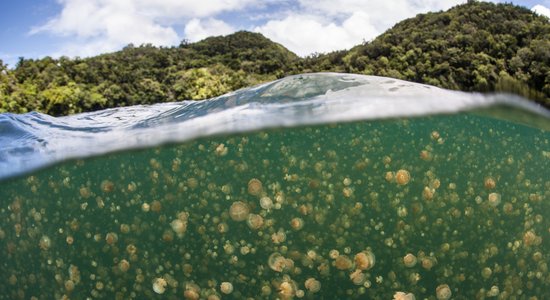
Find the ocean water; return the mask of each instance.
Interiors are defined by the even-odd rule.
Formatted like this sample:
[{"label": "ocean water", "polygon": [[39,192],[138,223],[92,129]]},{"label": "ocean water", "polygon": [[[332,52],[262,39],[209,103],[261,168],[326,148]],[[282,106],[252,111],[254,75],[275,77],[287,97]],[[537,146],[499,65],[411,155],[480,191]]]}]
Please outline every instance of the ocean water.
[{"label": "ocean water", "polygon": [[334,74],[303,74],[202,102],[188,102],[116,109],[55,119],[41,114],[0,115],[0,299],[414,299],[519,299],[546,299],[550,297],[550,121],[549,112],[513,96],[466,94],[380,77]]}]

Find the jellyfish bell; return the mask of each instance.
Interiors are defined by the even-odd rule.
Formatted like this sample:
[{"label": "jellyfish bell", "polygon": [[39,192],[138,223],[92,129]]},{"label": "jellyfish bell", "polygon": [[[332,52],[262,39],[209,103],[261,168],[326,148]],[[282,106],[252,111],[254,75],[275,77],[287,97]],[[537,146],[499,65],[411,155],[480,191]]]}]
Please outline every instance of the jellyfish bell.
[{"label": "jellyfish bell", "polygon": [[439,300],[447,300],[451,298],[452,294],[450,287],[446,284],[440,284],[436,289],[436,298]]},{"label": "jellyfish bell", "polygon": [[319,291],[321,287],[321,283],[317,280],[314,278],[309,278],[305,281],[304,285],[307,290],[313,293],[315,293]]},{"label": "jellyfish bell", "polygon": [[249,214],[247,220],[247,224],[251,229],[256,230],[260,229],[263,225],[264,224],[264,220],[262,216],[257,214]]},{"label": "jellyfish bell", "polygon": [[231,294],[233,291],[233,287],[232,283],[228,282],[222,282],[220,285],[220,289],[222,293],[227,294]]},{"label": "jellyfish bell", "polygon": [[405,266],[410,268],[415,266],[417,262],[417,260],[416,256],[411,253],[409,253],[404,256],[403,261]]},{"label": "jellyfish bell", "polygon": [[396,182],[400,185],[405,185],[409,183],[411,176],[410,178],[410,174],[407,170],[401,169],[396,172],[395,177]]},{"label": "jellyfish bell", "polygon": [[396,292],[393,297],[393,300],[415,300],[415,298],[414,294],[410,293],[400,292]]},{"label": "jellyfish bell", "polygon": [[153,288],[154,292],[158,294],[162,294],[165,292],[167,284],[166,280],[163,278],[156,278],[153,282]]},{"label": "jellyfish bell", "polygon": [[375,262],[375,258],[374,254],[370,251],[366,251],[360,252],[356,254],[354,258],[355,264],[357,269],[364,270],[368,270],[370,269],[374,266]]},{"label": "jellyfish bell", "polygon": [[261,181],[259,179],[253,178],[248,182],[248,193],[253,196],[260,196],[263,190],[263,186]]},{"label": "jellyfish bell", "polygon": [[250,210],[247,204],[241,201],[234,201],[229,210],[229,214],[232,220],[240,222],[241,221],[245,221],[248,217]]},{"label": "jellyfish bell", "polygon": [[276,252],[274,252],[269,256],[268,260],[268,264],[271,269],[276,272],[283,272],[286,266],[286,260],[280,253]]}]

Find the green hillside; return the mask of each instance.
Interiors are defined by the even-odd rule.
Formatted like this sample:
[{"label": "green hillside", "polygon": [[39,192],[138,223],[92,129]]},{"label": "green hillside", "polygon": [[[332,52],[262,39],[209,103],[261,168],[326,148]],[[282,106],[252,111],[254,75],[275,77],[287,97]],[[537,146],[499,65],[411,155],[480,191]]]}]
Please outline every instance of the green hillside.
[{"label": "green hillside", "polygon": [[472,2],[442,12],[423,14],[403,21],[372,41],[355,47],[348,51],[341,51],[305,58],[300,58],[282,46],[257,33],[239,32],[223,37],[211,37],[195,43],[182,42],[178,47],[159,48],[148,45],[135,46],[129,45],[120,51],[91,58],[21,59],[14,70],[8,70],[0,61],[0,112],[25,112],[34,110],[56,115],[63,115],[112,107],[214,97],[233,90],[297,73],[328,71],[346,72],[394,77],[463,91],[508,91],[518,93],[550,107],[550,25],[549,19],[537,15],[525,8],[507,4]]}]

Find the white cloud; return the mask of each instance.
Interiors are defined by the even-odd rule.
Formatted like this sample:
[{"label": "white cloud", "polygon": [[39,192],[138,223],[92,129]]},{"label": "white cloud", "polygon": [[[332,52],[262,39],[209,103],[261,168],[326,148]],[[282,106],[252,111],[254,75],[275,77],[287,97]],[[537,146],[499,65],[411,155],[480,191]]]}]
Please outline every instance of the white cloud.
[{"label": "white cloud", "polygon": [[550,18],[550,10],[548,7],[538,4],[533,7],[532,10],[533,11],[540,15],[546,16],[546,17]]},{"label": "white cloud", "polygon": [[466,2],[464,0],[398,0],[388,1],[340,0],[298,0],[302,14],[294,13],[282,19],[272,20],[261,26],[257,26],[254,30],[262,33],[271,39],[282,44],[299,55],[304,56],[316,52],[327,52],[349,48],[358,44],[365,40],[370,40],[391,27],[396,23],[406,18],[412,17],[419,13],[447,9],[455,5]]},{"label": "white cloud", "polygon": [[222,21],[212,18],[207,19],[203,21],[199,19],[194,18],[187,23],[185,27],[184,31],[186,38],[193,42],[201,40],[207,37],[212,36],[226,35],[231,33],[235,31],[233,27]]},{"label": "white cloud", "polygon": [[[258,0],[203,0],[199,1],[187,0],[58,0],[63,7],[61,13],[43,25],[31,29],[30,34],[50,33],[74,40],[65,45],[59,52],[65,55],[76,56],[87,56],[117,50],[130,43],[138,44],[149,43],[159,46],[176,45],[180,39],[173,26],[184,23],[184,19],[214,15],[226,11],[238,11]],[[195,37],[212,33],[228,33],[229,25],[214,19],[207,19],[203,24],[200,20],[190,32]]]},{"label": "white cloud", "polygon": [[325,22],[320,18],[315,16],[293,15],[289,16],[282,20],[273,20],[266,23],[265,25],[256,27],[254,30],[263,34],[267,37],[285,46],[290,50],[301,56],[305,56],[315,52],[327,52],[349,48],[362,42],[363,39],[370,39],[378,34],[375,28],[370,24],[369,17],[365,12],[356,12],[340,24],[332,22]]}]

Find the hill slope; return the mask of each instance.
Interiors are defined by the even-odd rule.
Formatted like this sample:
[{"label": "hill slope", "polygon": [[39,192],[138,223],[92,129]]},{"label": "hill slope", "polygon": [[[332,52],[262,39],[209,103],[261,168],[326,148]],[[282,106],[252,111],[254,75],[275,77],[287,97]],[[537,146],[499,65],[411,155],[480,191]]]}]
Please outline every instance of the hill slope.
[{"label": "hill slope", "polygon": [[550,94],[550,24],[547,18],[535,15],[528,9],[508,4],[497,4],[481,2],[474,2],[458,6],[444,12],[421,14],[401,22],[371,42],[357,46],[347,52],[339,52],[318,58],[310,63],[314,66],[327,66],[326,60],[332,60],[330,64],[335,71],[381,75],[430,84],[451,89],[469,91],[483,91],[506,90],[520,93],[543,102],[548,106]]},{"label": "hill slope", "polygon": [[130,45],[117,52],[84,59],[46,58],[35,60],[21,59],[14,70],[8,70],[0,63],[0,112],[24,112],[35,110],[55,115],[62,115],[111,107],[213,97],[239,88],[297,73],[324,71],[348,72],[386,76],[431,84],[446,88],[469,91],[486,91],[503,90],[517,92],[550,107],[550,24],[548,19],[534,14],[527,9],[508,4],[470,2],[444,12],[421,14],[401,22],[371,42],[356,46],[348,51],[340,51],[308,58],[300,58],[282,46],[257,33],[239,32],[223,37],[213,37],[194,43],[183,42],[177,47],[161,48],[145,45],[137,47]]}]

